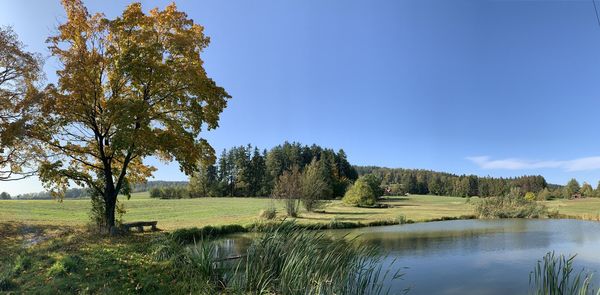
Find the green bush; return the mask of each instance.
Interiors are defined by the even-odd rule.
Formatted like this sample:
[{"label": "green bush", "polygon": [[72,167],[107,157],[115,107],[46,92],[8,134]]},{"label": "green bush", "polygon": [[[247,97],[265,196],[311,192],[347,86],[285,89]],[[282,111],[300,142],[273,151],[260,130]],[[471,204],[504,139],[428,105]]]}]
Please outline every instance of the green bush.
[{"label": "green bush", "polygon": [[170,199],[175,199],[190,198],[190,193],[187,187],[181,186],[167,186],[159,188],[152,188],[149,193],[151,198]]},{"label": "green bush", "polygon": [[342,200],[345,204],[353,206],[372,206],[377,202],[377,197],[370,184],[366,181],[364,177],[361,177],[354,183],[346,193]]},{"label": "green bush", "polygon": [[482,198],[475,202],[475,211],[479,218],[535,218],[547,216],[548,212],[545,206],[534,201],[530,201],[522,197],[514,190],[508,194],[503,196]]}]

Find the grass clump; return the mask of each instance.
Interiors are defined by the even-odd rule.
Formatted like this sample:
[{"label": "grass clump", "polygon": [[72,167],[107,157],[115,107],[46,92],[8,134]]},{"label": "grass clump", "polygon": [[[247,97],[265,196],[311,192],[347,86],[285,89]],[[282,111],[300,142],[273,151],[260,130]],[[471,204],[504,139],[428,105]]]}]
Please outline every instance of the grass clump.
[{"label": "grass clump", "polygon": [[29,270],[27,269],[31,268],[32,262],[32,260],[30,256],[24,255],[20,255],[16,258],[13,269],[14,273],[18,273],[22,271]]},{"label": "grass clump", "polygon": [[537,218],[547,216],[548,210],[544,205],[540,204],[533,200],[528,200],[520,196],[514,189],[508,194],[503,196],[482,198],[475,203],[475,213],[481,218]]},{"label": "grass clump", "polygon": [[195,241],[193,245],[184,245],[175,240],[172,235],[156,240],[152,253],[158,263],[164,263],[166,269],[175,270],[169,274],[172,278],[187,283],[178,286],[180,292],[188,294],[280,294],[284,295],[325,294],[377,294],[384,293],[383,281],[389,279],[397,279],[400,274],[382,270],[382,259],[375,248],[357,244],[345,238],[332,239],[319,232],[309,230],[292,222],[285,221],[277,224],[267,223],[261,229],[262,234],[257,237],[248,248],[235,257],[223,257],[218,242],[207,239]]},{"label": "grass clump", "polygon": [[272,220],[276,218],[277,212],[275,208],[273,207],[269,207],[271,208],[263,209],[259,212],[259,218],[266,220]]},{"label": "grass clump", "polygon": [[583,269],[578,272],[574,272],[573,265],[575,254],[567,258],[563,255],[555,256],[554,252],[549,252],[544,256],[542,260],[538,262],[533,272],[530,273],[529,282],[531,290],[531,294],[540,295],[585,295],[594,294],[600,295],[600,289],[596,294],[591,287],[592,273],[585,272]]},{"label": "grass clump", "polygon": [[13,265],[10,263],[5,263],[0,269],[0,291],[9,291],[13,290],[16,286],[15,282],[12,279],[13,275],[15,274]]},{"label": "grass clump", "polygon": [[68,255],[70,256],[65,256],[58,259],[54,262],[47,272],[47,276],[52,277],[62,276],[77,271],[83,261],[82,261],[81,257],[73,255]]},{"label": "grass clump", "polygon": [[320,233],[299,228],[293,223],[282,223],[279,227],[274,227],[255,240],[246,252],[246,257],[239,263],[231,283],[232,288],[243,293],[270,294],[378,294],[383,292],[382,279],[390,275],[395,279],[399,277],[398,273],[391,274],[387,272],[383,273],[379,261],[376,249],[355,244],[345,239],[329,239]]}]

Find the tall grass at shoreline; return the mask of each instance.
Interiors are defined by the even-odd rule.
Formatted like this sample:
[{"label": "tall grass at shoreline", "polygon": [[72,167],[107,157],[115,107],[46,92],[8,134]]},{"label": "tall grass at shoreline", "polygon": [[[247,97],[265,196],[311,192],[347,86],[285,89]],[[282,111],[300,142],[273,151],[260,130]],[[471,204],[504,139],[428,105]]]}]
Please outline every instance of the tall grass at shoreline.
[{"label": "tall grass at shoreline", "polygon": [[202,240],[186,246],[171,237],[158,242],[154,252],[157,260],[176,265],[177,272],[174,276],[198,282],[185,292],[206,294],[220,292],[231,294],[288,294],[292,295],[309,294],[387,294],[388,291],[382,282],[401,278],[401,274],[383,268],[382,258],[376,248],[357,244],[345,238],[333,239],[317,231],[312,231],[299,227],[294,222],[286,222],[264,229],[236,261],[220,258],[216,254],[216,249],[210,240]]},{"label": "tall grass at shoreline", "polygon": [[541,295],[591,295],[593,294],[600,295],[600,289],[596,294],[591,285],[593,274],[584,270],[574,271],[573,264],[576,255],[568,256],[560,255],[556,256],[554,252],[549,252],[544,256],[542,260],[538,262],[533,272],[530,273],[529,282],[531,290],[530,294]]}]

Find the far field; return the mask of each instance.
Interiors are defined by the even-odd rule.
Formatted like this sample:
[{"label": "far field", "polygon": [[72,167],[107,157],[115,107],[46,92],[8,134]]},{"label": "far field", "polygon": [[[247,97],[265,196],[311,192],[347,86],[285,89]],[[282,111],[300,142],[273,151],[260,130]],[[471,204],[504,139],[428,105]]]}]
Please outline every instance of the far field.
[{"label": "far field", "polygon": [[[205,198],[172,200],[150,199],[147,193],[137,193],[129,200],[123,197],[119,198],[124,202],[127,212],[124,217],[124,221],[157,220],[160,228],[168,230],[185,227],[228,224],[247,224],[257,221],[259,211],[272,205],[278,208],[279,214],[283,217],[283,211],[279,202],[266,198]],[[416,221],[473,214],[472,207],[465,198],[434,196],[411,195],[406,197],[390,197],[383,201],[391,207],[378,209],[345,207],[340,201],[330,201],[317,213],[301,212],[298,221],[304,223],[315,222],[326,223],[332,220],[362,222],[394,219],[402,215],[406,218]],[[49,200],[14,200],[0,201],[0,223],[13,222],[35,225],[53,225],[86,226],[90,203],[89,199],[77,199],[60,202]],[[544,202],[551,210],[558,209],[559,213],[589,219],[597,219],[600,214],[600,199],[582,199],[578,200],[561,200]]]}]

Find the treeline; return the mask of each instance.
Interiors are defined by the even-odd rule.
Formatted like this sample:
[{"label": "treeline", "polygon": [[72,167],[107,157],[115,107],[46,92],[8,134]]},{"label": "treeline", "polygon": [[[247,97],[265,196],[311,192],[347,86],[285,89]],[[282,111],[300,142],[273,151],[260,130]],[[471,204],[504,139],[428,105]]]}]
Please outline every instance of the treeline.
[{"label": "treeline", "polygon": [[524,176],[512,178],[504,178],[482,177],[471,175],[458,175],[447,173],[416,169],[387,168],[372,166],[354,166],[359,175],[373,174],[379,178],[383,187],[387,195],[421,194],[442,195],[463,197],[476,196],[486,197],[493,196],[500,196],[508,194],[512,188],[517,188],[524,194],[527,192],[537,193],[549,187],[543,176]]},{"label": "treeline", "polygon": [[201,167],[199,172],[190,177],[189,197],[262,197],[271,196],[277,180],[285,171],[290,171],[294,168],[298,168],[301,173],[314,159],[316,168],[326,185],[322,198],[335,198],[343,196],[348,186],[358,178],[358,174],[354,167],[348,162],[346,154],[343,150],[336,151],[316,145],[309,146],[294,142],[292,143],[286,142],[269,150],[261,150],[251,145],[235,147],[223,150],[215,164]]},{"label": "treeline", "polygon": [[[16,195],[14,198],[16,199],[37,200],[49,200],[54,198],[50,192],[46,191],[41,191],[43,192],[29,193]],[[63,199],[70,199],[85,198],[89,197],[88,189],[82,188],[68,188],[64,194]]]},{"label": "treeline", "polygon": [[187,182],[189,181],[164,181],[158,180],[156,181],[147,181],[146,183],[136,184],[132,186],[132,188],[131,192],[148,192],[155,188],[161,189],[159,188],[176,187],[187,187],[189,183]]},{"label": "treeline", "polygon": [[[162,181],[147,181],[146,183],[138,184],[132,186],[131,192],[143,192],[150,191],[154,188],[158,189],[175,187],[179,188],[188,186],[188,181]],[[66,190],[63,199],[67,199],[88,198],[90,195],[88,189],[82,188],[70,188]],[[20,199],[45,200],[54,199],[50,192],[46,191],[41,192],[21,194],[14,196],[15,199]],[[6,195],[0,194],[0,199],[7,195],[10,199],[10,195],[6,193]]]}]

